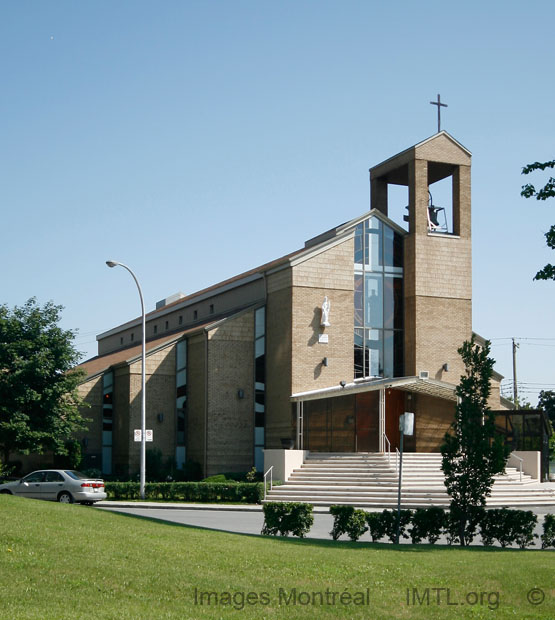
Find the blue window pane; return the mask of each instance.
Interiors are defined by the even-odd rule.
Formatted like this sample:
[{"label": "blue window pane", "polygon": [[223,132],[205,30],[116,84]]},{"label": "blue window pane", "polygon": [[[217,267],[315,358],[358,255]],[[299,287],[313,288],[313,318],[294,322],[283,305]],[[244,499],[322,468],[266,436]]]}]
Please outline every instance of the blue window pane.
[{"label": "blue window pane", "polygon": [[265,307],[261,307],[255,311],[255,338],[259,338],[265,334]]},{"label": "blue window pane", "polygon": [[355,234],[354,242],[355,246],[355,256],[354,260],[355,264],[359,265],[363,265],[363,225],[361,224],[356,227]]},{"label": "blue window pane", "polygon": [[363,299],[363,276],[359,274],[355,274],[354,279],[354,321],[355,327],[364,327],[363,318],[363,308],[364,304]]},{"label": "blue window pane", "polygon": [[382,254],[382,222],[377,218],[373,217],[365,222],[365,236],[366,240],[365,257],[365,263],[370,266],[371,271],[383,271]]},{"label": "blue window pane", "polygon": [[379,328],[383,327],[383,276],[380,274],[369,274],[365,276],[366,280],[366,284],[365,323],[366,327]]},{"label": "blue window pane", "polygon": [[177,354],[176,367],[177,369],[181,369],[186,367],[187,359],[187,341],[180,341],[177,345],[176,350]]},{"label": "blue window pane", "polygon": [[383,370],[383,341],[381,335],[381,330],[366,330],[366,376],[382,376]]}]

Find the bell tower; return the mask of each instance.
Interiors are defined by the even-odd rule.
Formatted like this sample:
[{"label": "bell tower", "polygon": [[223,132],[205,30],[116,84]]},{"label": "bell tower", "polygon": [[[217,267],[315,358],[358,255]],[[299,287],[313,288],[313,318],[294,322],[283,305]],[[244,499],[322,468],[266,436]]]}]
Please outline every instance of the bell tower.
[{"label": "bell tower", "polygon": [[[414,376],[426,370],[431,378],[457,384],[464,369],[457,350],[472,335],[471,193],[471,153],[446,132],[441,132],[370,169],[371,193],[371,206],[388,216],[388,184],[408,186],[408,231],[404,241],[404,346],[404,376]],[[447,221],[444,209],[432,204],[430,189],[433,183],[452,178],[452,218]]]}]

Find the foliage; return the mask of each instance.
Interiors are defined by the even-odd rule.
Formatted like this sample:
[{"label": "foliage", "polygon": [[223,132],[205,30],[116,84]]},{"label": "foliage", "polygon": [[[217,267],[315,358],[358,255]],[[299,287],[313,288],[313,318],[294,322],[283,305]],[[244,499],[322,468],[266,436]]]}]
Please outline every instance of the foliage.
[{"label": "foliage", "polygon": [[[263,485],[259,483],[246,483],[226,482],[222,483],[188,482],[146,482],[145,487],[145,499],[152,500],[202,502],[206,503],[221,502],[244,503],[259,503],[263,498]],[[109,500],[134,500],[140,498],[140,484],[136,482],[111,482],[105,481],[105,487]]]},{"label": "foliage", "polygon": [[366,514],[364,510],[356,509],[352,506],[336,505],[330,507],[330,512],[334,517],[334,523],[332,531],[330,533],[333,539],[336,540],[342,535],[346,533],[352,541],[356,541],[367,531],[366,518]]},{"label": "foliage", "polygon": [[77,439],[71,439],[66,442],[66,453],[56,455],[54,459],[54,467],[61,469],[73,469],[77,470],[79,469],[83,459],[81,444]]},{"label": "foliage", "polygon": [[258,476],[257,470],[254,466],[250,471],[246,473],[245,477],[247,482],[254,482],[257,480]]},{"label": "foliage", "polygon": [[458,507],[451,504],[451,508],[447,514],[444,532],[447,538],[448,545],[459,543],[463,546],[469,545],[473,540],[484,513],[484,508],[480,506],[470,506],[463,512]]},{"label": "foliage", "polygon": [[446,517],[444,509],[439,507],[429,507],[425,508],[420,508],[416,509],[412,516],[411,521],[412,527],[409,531],[410,536],[413,544],[416,544],[427,538],[430,544],[434,544],[440,537],[446,523]]},{"label": "foliage", "polygon": [[225,481],[248,482],[260,482],[263,480],[263,476],[253,467],[249,472],[227,472],[215,474],[204,478],[203,481],[218,481],[222,482]]},{"label": "foliage", "polygon": [[310,529],[314,521],[312,505],[298,502],[270,502],[263,505],[264,519],[264,524],[261,533],[264,535],[275,535],[288,536],[290,532],[295,536],[303,538]]},{"label": "foliage", "polygon": [[[397,510],[384,510],[380,513],[366,513],[366,519],[372,540],[375,542],[386,536],[387,536],[393,544],[396,540],[397,524]],[[411,522],[412,510],[400,510],[399,538],[409,538],[406,529]]]},{"label": "foliage", "polygon": [[62,308],[49,301],[41,308],[32,297],[22,306],[11,310],[5,305],[0,305],[0,450],[4,463],[8,463],[10,453],[43,453],[51,450],[56,454],[67,454],[67,442],[75,432],[85,428],[85,422],[79,409],[83,404],[77,392],[77,387],[83,376],[83,372],[74,369],[80,357],[73,344],[75,332],[62,330],[58,325]]},{"label": "foliage", "polygon": [[555,391],[543,390],[539,392],[538,407],[543,410],[546,414],[552,425],[555,427]]},{"label": "foliage", "polygon": [[375,512],[368,512],[366,515],[366,520],[371,537],[373,542],[377,542],[386,535],[386,531],[385,524],[382,518],[381,513]]},{"label": "foliage", "polygon": [[514,510],[505,508],[484,510],[480,522],[480,532],[483,544],[490,547],[496,539],[503,548],[515,544],[523,549],[532,544],[537,535],[534,534],[534,529],[537,523],[537,517],[532,511]]},{"label": "foliage", "polygon": [[[545,200],[549,198],[555,197],[555,179],[550,176],[547,182],[542,188],[538,189],[532,184],[527,184],[522,187],[521,195],[526,198],[534,197],[538,200]],[[536,162],[523,167],[522,174],[527,175],[538,170],[543,171],[555,168],[555,160],[544,162]],[[555,266],[551,264],[546,264],[534,277],[535,280],[550,280],[555,279]],[[549,248],[555,249],[555,224],[545,233],[546,243]]]},{"label": "foliage", "polygon": [[502,437],[495,433],[494,415],[487,405],[494,362],[489,356],[490,348],[489,340],[482,348],[476,344],[473,335],[471,341],[466,341],[458,351],[464,362],[466,374],[462,376],[456,390],[458,401],[454,420],[449,433],[446,433],[442,447],[442,469],[445,475],[445,484],[451,500],[450,506],[460,527],[457,537],[463,547],[466,543],[466,524],[470,522],[472,508],[485,505],[486,497],[490,494],[494,475],[504,470],[510,447],[504,445]]},{"label": "foliage", "polygon": [[543,532],[541,536],[542,544],[543,549],[551,547],[555,547],[555,514],[546,514],[543,525]]}]

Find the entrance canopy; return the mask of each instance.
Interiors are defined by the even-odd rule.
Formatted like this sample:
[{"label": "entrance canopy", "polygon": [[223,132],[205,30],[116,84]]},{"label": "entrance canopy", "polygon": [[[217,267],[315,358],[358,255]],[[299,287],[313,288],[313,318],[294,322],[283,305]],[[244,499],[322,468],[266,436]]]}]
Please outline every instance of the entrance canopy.
[{"label": "entrance canopy", "polygon": [[[426,445],[431,443],[428,435],[438,432],[442,436],[452,421],[454,406],[457,400],[455,385],[432,379],[419,377],[404,377],[391,379],[357,380],[351,383],[291,395],[290,400],[296,407],[296,448],[325,452],[389,452],[398,445],[399,431],[399,415],[407,411],[412,393],[433,399],[419,412],[421,440]],[[438,405],[438,401],[443,401],[444,405]]]},{"label": "entrance canopy", "polygon": [[303,402],[325,398],[344,396],[348,394],[356,394],[385,389],[396,389],[409,392],[420,393],[455,402],[458,400],[455,392],[456,386],[448,383],[432,379],[426,379],[418,377],[403,377],[402,378],[371,380],[359,380],[348,384],[310,391],[293,394],[290,398],[291,402]]}]

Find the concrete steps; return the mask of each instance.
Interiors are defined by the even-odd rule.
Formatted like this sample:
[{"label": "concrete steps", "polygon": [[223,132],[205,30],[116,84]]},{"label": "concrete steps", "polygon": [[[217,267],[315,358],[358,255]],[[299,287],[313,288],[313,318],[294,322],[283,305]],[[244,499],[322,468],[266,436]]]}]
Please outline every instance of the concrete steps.
[{"label": "concrete steps", "polygon": [[[364,507],[397,507],[398,479],[395,455],[388,456],[380,453],[309,453],[301,468],[294,470],[284,485],[274,487],[265,501],[298,501],[311,503],[318,506],[327,506],[335,504],[346,504]],[[433,453],[410,453],[403,456],[402,503],[404,507],[435,506],[449,506],[449,498],[445,490],[443,473],[441,469],[441,455]],[[507,468],[505,473],[494,477],[493,493],[487,502],[488,506],[555,504],[555,490],[538,482],[524,473],[520,478],[520,472],[515,468]]]}]

